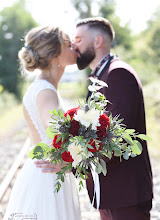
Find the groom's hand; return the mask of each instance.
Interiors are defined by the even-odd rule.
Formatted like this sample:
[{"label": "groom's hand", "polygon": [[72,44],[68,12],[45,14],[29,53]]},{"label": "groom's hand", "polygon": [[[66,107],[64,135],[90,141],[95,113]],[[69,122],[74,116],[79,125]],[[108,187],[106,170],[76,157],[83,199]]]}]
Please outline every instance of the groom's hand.
[{"label": "groom's hand", "polygon": [[55,173],[60,171],[61,169],[61,165],[57,164],[56,167],[54,163],[51,163],[47,161],[38,160],[40,161],[36,161],[34,162],[37,168],[42,168],[42,172],[47,173]]}]

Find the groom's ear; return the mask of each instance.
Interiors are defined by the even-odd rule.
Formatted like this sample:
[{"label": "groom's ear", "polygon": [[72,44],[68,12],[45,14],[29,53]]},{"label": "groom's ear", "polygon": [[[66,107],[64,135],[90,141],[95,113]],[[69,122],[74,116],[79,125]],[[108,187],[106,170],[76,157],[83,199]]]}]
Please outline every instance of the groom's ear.
[{"label": "groom's ear", "polygon": [[95,39],[94,44],[95,48],[99,48],[102,47],[104,40],[102,36],[100,35],[98,35]]}]

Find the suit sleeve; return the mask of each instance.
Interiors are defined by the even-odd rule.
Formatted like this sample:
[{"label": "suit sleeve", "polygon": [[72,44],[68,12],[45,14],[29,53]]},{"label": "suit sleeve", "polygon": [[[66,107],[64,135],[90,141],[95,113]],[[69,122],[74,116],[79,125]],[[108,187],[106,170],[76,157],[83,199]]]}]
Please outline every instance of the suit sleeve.
[{"label": "suit sleeve", "polygon": [[[107,114],[108,115],[112,114],[113,117],[120,114],[119,119],[125,119],[121,122],[124,124],[129,128],[135,128],[136,119],[138,102],[138,97],[139,89],[138,84],[135,78],[130,72],[125,69],[118,68],[120,69],[115,69],[110,72],[106,80],[107,85],[108,83],[108,88],[103,88],[101,91],[105,96],[107,100],[109,100],[111,104],[108,104],[106,108]],[[117,160],[117,158],[113,157],[111,159],[105,158],[104,159],[107,163],[111,161],[113,161],[113,159]]]},{"label": "suit sleeve", "polygon": [[135,78],[130,72],[125,69],[123,69],[119,68],[111,71],[108,76],[106,82],[108,84],[108,88],[103,88],[101,91],[111,103],[112,104],[108,104],[106,109],[108,116],[111,112],[113,117],[117,115],[121,115],[120,116],[119,118],[124,119],[122,123],[124,123],[127,127],[128,128],[135,128],[136,117],[137,113],[137,108],[139,100],[138,99],[139,89],[138,84]]}]

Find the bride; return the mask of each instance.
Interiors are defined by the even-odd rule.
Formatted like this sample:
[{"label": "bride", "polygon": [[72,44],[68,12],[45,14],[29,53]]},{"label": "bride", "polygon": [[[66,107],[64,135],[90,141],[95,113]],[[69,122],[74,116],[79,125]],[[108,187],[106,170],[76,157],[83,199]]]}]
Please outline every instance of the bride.
[{"label": "bride", "polygon": [[[39,142],[50,144],[51,140],[46,135],[45,129],[49,126],[49,121],[51,121],[49,110],[57,109],[60,108],[60,100],[57,93],[57,87],[66,66],[71,65],[76,63],[76,53],[70,40],[67,34],[65,34],[59,27],[50,27],[40,27],[32,29],[25,37],[25,45],[19,52],[19,58],[21,63],[24,68],[31,72],[37,69],[41,70],[40,76],[31,84],[23,98],[23,106],[25,119],[28,127],[32,146],[34,146]],[[19,220],[23,219],[46,220],[80,220],[81,218],[78,196],[74,177],[72,173],[68,173],[65,178],[66,178],[59,192],[54,194],[54,187],[56,176],[56,174],[47,172],[41,172],[43,171],[35,166],[35,161],[28,158],[25,163],[18,177],[15,182],[8,205],[4,220],[12,219]],[[56,166],[55,170],[59,168]]]}]

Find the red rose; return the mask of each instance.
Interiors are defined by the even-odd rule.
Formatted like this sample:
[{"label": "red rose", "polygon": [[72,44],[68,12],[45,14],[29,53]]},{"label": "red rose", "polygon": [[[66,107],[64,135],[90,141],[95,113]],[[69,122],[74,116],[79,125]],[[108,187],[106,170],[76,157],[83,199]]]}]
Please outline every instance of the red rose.
[{"label": "red rose", "polygon": [[104,112],[99,118],[99,122],[101,126],[106,128],[110,126],[109,119],[109,118]]},{"label": "red rose", "polygon": [[92,138],[89,143],[94,149],[92,149],[88,148],[88,151],[93,152],[97,152],[98,151],[101,150],[101,143],[98,143],[99,147],[98,150],[97,149],[95,145],[95,142]]},{"label": "red rose", "polygon": [[62,142],[61,138],[60,141],[57,143],[56,144],[57,138],[60,136],[56,135],[53,140],[53,145],[57,150],[57,148],[61,148],[62,143],[63,143],[66,141]]},{"label": "red rose", "polygon": [[107,136],[106,129],[106,128],[101,126],[97,126],[97,132],[96,133],[99,139],[100,139]]},{"label": "red rose", "polygon": [[69,154],[71,153],[66,151],[62,153],[62,159],[67,162],[73,162],[74,161],[71,155]]},{"label": "red rose", "polygon": [[71,121],[71,127],[69,129],[69,133],[73,135],[74,136],[78,136],[78,133],[80,126],[79,122],[75,120]]},{"label": "red rose", "polygon": [[[70,152],[66,152],[66,151],[62,153],[62,159],[67,162],[73,162],[74,161],[71,155],[70,156]],[[63,142],[62,143],[62,139],[57,143],[56,144],[57,138],[60,136],[56,135],[53,140],[53,145],[56,149],[61,148],[61,146],[66,140]]]},{"label": "red rose", "polygon": [[74,115],[78,113],[77,112],[80,107],[79,105],[79,107],[71,109],[68,110],[64,115],[66,118],[68,113],[69,114],[72,120],[74,116]]}]

